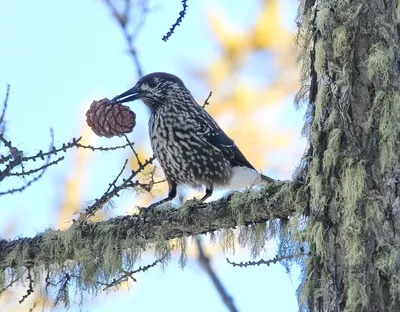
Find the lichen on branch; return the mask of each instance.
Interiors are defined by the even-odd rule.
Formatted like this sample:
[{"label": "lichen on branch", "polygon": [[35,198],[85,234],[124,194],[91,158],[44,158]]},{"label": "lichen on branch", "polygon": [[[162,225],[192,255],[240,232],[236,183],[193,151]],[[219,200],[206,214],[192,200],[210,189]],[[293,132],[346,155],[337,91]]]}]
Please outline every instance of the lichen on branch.
[{"label": "lichen on branch", "polygon": [[[169,260],[172,248],[169,241],[173,239],[180,239],[181,253],[185,253],[184,242],[190,236],[208,233],[216,233],[222,246],[233,249],[232,240],[237,234],[241,245],[261,244],[256,235],[250,235],[247,229],[256,228],[258,224],[268,224],[268,220],[287,219],[296,211],[296,197],[300,194],[299,187],[289,183],[278,182],[258,189],[249,190],[239,193],[232,193],[214,202],[206,203],[191,200],[179,209],[169,206],[151,211],[145,215],[132,215],[122,216],[95,223],[83,223],[75,222],[71,227],[64,231],[48,230],[31,238],[20,238],[12,241],[0,240],[0,291],[16,278],[22,279],[25,268],[29,268],[33,281],[42,281],[46,279],[48,284],[57,287],[66,287],[66,283],[59,282],[68,274],[68,285],[75,285],[80,295],[95,294],[118,279],[122,272],[130,272],[140,265],[140,260],[143,253],[152,250],[156,259],[165,264]],[[275,225],[270,228],[263,226],[271,238],[278,234]],[[255,250],[262,250],[259,245]]]}]

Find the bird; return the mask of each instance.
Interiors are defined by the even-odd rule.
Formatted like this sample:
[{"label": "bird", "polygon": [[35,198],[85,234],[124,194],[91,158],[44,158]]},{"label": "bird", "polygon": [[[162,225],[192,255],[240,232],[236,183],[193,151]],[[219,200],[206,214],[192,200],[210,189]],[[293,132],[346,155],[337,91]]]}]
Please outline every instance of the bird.
[{"label": "bird", "polygon": [[154,72],[141,77],[132,88],[112,99],[111,103],[123,103],[140,100],[150,108],[149,134],[153,151],[164,173],[169,188],[167,197],[150,205],[147,209],[153,208],[169,201],[176,197],[178,185],[187,185],[194,188],[205,187],[205,195],[199,200],[203,202],[211,196],[215,187],[226,187],[232,189],[237,189],[249,186],[255,182],[266,181],[271,183],[276,181],[270,177],[260,174],[246,158],[234,142],[220,127],[217,123],[203,107],[197,103],[191,93],[180,78],[172,74],[161,72]]}]

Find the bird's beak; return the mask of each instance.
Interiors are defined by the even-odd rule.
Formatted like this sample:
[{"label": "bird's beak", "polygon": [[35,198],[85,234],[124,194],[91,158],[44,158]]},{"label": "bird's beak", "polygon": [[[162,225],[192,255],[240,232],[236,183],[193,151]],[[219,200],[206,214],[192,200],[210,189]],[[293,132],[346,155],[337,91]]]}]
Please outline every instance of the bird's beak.
[{"label": "bird's beak", "polygon": [[140,98],[140,93],[137,88],[135,85],[134,87],[123,93],[115,97],[110,101],[115,104],[118,103],[123,103],[133,101]]}]

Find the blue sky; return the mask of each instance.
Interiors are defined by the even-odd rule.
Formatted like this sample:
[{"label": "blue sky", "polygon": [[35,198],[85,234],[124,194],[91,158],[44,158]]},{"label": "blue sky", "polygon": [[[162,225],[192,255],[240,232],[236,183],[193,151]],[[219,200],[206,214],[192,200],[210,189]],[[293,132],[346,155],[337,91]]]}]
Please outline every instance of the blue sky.
[{"label": "blue sky", "polygon": [[[54,129],[56,144],[61,144],[81,135],[84,124],[84,113],[92,100],[116,95],[131,87],[137,79],[131,59],[127,52],[122,34],[102,1],[59,0],[21,1],[0,1],[0,37],[2,44],[0,51],[0,98],[5,92],[7,83],[12,85],[7,114],[7,136],[19,149],[35,153],[40,149],[46,150],[50,142],[49,127]],[[238,27],[249,25],[259,4],[256,0],[233,6],[231,1],[189,1],[188,15],[167,43],[160,40],[175,20],[181,8],[180,1],[160,1],[154,3],[155,10],[150,16],[137,41],[139,56],[145,72],[164,71],[174,73],[181,77],[191,89],[196,98],[205,98],[209,92],[192,78],[189,70],[206,66],[218,51],[210,39],[210,31],[207,27],[206,13],[209,6],[215,6],[225,11]],[[133,284],[129,292],[125,290],[91,299],[82,307],[83,311],[135,310],[144,309],[148,311],[225,311],[224,306],[210,281],[194,259],[190,258],[186,268],[181,270],[175,257],[163,272],[158,268],[137,276],[138,282]],[[266,310],[271,311],[297,311],[295,292],[298,284],[296,274],[291,278],[280,265],[265,266],[243,269],[231,267],[225,260],[226,255],[238,261],[245,261],[249,259],[248,251],[240,249],[232,256],[219,253],[212,258],[214,267],[237,304],[240,311]],[[11,238],[19,235],[30,236],[56,224],[58,212],[57,207],[63,195],[64,181],[68,176],[75,159],[72,151],[60,166],[49,169],[45,177],[23,193],[0,198],[0,235]],[[119,170],[126,154],[100,153],[91,156],[92,168],[84,168],[88,171],[83,193],[82,203],[98,197],[108,182]],[[300,133],[303,113],[294,111],[289,98],[283,111],[286,118],[282,122],[282,127],[292,127],[294,133]],[[134,135],[146,141],[148,114],[143,105],[136,104],[133,109],[138,115],[137,129],[145,130]],[[282,1],[288,27],[294,27],[295,1]],[[110,146],[125,143],[119,139],[97,139],[93,144]],[[274,257],[274,245],[273,241],[265,257]],[[300,149],[288,165],[294,169]],[[114,211],[113,215],[123,213],[126,205],[121,202],[121,208]],[[7,189],[15,184],[0,185],[0,190]],[[79,307],[74,306],[70,311],[78,311]],[[284,156],[276,154],[276,160]]]}]

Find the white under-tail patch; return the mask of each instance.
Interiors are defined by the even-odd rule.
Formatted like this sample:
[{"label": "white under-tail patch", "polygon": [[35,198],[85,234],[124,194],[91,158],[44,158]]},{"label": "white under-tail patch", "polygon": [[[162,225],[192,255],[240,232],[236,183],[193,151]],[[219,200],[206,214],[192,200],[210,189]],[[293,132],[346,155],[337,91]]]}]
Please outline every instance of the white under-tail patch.
[{"label": "white under-tail patch", "polygon": [[247,167],[241,166],[234,167],[233,174],[229,184],[223,187],[223,188],[233,190],[237,190],[248,187],[256,185],[260,185],[262,183],[261,174],[255,170]]}]

